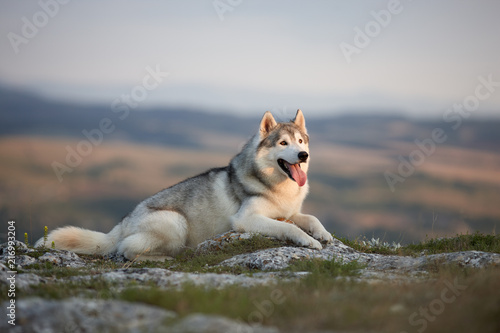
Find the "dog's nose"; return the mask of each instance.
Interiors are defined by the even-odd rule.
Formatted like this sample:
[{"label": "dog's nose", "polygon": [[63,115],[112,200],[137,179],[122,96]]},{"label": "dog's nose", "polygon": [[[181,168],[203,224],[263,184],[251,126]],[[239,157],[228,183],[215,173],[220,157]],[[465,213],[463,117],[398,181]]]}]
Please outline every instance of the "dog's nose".
[{"label": "dog's nose", "polygon": [[301,162],[306,162],[306,161],[308,157],[309,156],[307,152],[303,151],[298,153],[298,157]]}]

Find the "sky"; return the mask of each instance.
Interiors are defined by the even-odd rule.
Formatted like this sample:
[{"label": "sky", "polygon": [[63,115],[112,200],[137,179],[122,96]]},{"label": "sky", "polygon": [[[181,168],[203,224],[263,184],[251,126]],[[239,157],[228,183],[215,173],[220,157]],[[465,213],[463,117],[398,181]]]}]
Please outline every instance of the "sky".
[{"label": "sky", "polygon": [[[154,106],[186,106],[219,112],[258,115],[269,109],[292,114],[299,107],[308,115],[333,115],[351,113],[395,113],[408,116],[441,118],[454,104],[469,101],[475,118],[500,114],[500,81],[500,0],[444,0],[330,1],[322,0],[294,1],[236,0],[166,1],[56,0],[18,1],[0,0],[0,84],[30,90],[45,96],[88,103],[111,103],[128,95],[130,104],[138,108]],[[477,88],[484,80],[492,82],[489,87]],[[478,89],[482,91],[481,98],[473,101]]]}]

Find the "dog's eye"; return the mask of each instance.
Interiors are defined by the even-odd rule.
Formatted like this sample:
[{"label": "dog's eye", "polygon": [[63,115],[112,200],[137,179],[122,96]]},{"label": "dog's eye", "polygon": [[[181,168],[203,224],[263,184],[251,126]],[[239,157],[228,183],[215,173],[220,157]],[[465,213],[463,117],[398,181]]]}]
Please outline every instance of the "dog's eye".
[{"label": "dog's eye", "polygon": [[286,141],[282,141],[281,140],[280,145],[285,146],[288,144]]},{"label": "dog's eye", "polygon": [[297,141],[301,144],[303,141],[304,140],[300,139]]}]

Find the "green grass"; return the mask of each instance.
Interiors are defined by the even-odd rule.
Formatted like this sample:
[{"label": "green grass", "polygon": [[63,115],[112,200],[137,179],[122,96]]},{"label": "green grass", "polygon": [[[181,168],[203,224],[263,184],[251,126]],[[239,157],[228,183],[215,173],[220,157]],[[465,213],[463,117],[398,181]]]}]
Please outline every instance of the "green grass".
[{"label": "green grass", "polygon": [[363,244],[361,238],[357,238],[354,240],[350,240],[344,237],[335,237],[347,245],[358,251],[365,253],[374,253],[388,255],[419,255],[423,252],[426,254],[433,254],[466,251],[479,251],[496,253],[500,253],[500,235],[489,235],[478,232],[471,234],[460,234],[453,237],[447,238],[425,239],[427,240],[414,244],[409,244],[397,249],[382,246],[372,247]]},{"label": "green grass", "polygon": [[289,267],[283,270],[285,271],[298,272],[309,272],[302,280],[301,283],[312,287],[326,287],[323,285],[334,283],[338,277],[349,277],[358,276],[360,269],[364,267],[356,261],[345,263],[341,260],[334,258],[331,260],[323,260],[316,258],[312,259],[305,259],[293,261]]},{"label": "green grass", "polygon": [[16,297],[22,298],[25,297],[39,297],[47,299],[63,299],[71,297],[76,297],[110,299],[116,299],[118,294],[114,288],[114,284],[101,278],[92,278],[94,279],[75,281],[70,281],[55,283],[47,283],[32,287],[28,290],[20,290],[16,292]]},{"label": "green grass", "polygon": [[[305,299],[310,298],[310,294],[317,292],[314,290],[327,290],[340,284],[344,286],[350,284],[337,278],[348,276],[357,276],[361,265],[354,261],[345,264],[340,261],[312,259],[313,260],[298,260],[293,262],[291,266],[283,271],[296,272],[309,272],[304,278],[294,282],[283,282],[273,286],[246,287],[236,286],[231,286],[221,289],[208,289],[202,286],[195,286],[188,283],[183,286],[181,290],[167,290],[154,287],[149,289],[139,288],[129,288],[119,295],[121,299],[132,302],[139,302],[157,306],[174,311],[183,316],[195,312],[210,314],[218,314],[252,323],[252,322],[269,323],[270,318],[287,299],[291,297],[295,298],[297,293]],[[297,307],[293,316],[298,315],[301,310]]]},{"label": "green grass", "polygon": [[487,235],[477,232],[473,234],[461,234],[451,238],[431,239],[426,240],[417,244],[411,244],[404,247],[402,251],[405,254],[417,254],[424,251],[428,254],[432,254],[465,251],[480,251],[496,253],[500,253],[500,235]]},{"label": "green grass", "polygon": [[432,322],[427,320],[426,332],[456,331],[461,332],[477,331],[486,332],[496,332],[500,310],[500,269],[476,270],[462,270],[458,267],[446,267],[435,273],[432,278],[424,282],[404,284],[386,283],[371,284],[348,279],[337,279],[338,275],[324,274],[333,271],[327,266],[312,265],[308,267],[314,271],[310,276],[315,276],[315,283],[310,283],[305,279],[295,282],[281,282],[274,286],[266,286],[245,288],[233,286],[219,290],[200,287],[187,284],[180,290],[168,290],[155,287],[149,288],[128,288],[117,296],[123,300],[148,304],[174,311],[182,317],[194,313],[217,314],[246,322],[275,326],[285,332],[301,332],[315,330],[368,331],[399,332],[403,330],[411,332],[421,329],[421,325],[410,325],[409,318],[416,312],[415,320],[421,319],[420,309],[427,309],[441,299],[444,290],[449,288],[445,295],[449,297],[454,295],[448,286],[456,283],[464,288],[451,303],[442,303],[444,307]]}]

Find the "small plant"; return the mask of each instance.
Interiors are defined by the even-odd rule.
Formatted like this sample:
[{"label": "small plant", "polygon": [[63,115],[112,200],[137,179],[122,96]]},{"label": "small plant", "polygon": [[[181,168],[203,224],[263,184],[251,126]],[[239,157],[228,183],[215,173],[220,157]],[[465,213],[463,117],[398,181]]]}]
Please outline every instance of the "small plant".
[{"label": "small plant", "polygon": [[374,253],[392,255],[399,255],[401,251],[404,247],[399,243],[394,242],[391,244],[385,241],[382,241],[378,238],[376,239],[372,237],[372,239],[368,241],[365,237],[362,241],[359,237],[354,240],[350,240],[344,237],[340,237],[334,236],[346,245],[347,245],[358,251],[366,253]]},{"label": "small plant", "polygon": [[24,242],[26,246],[29,246],[28,238],[28,234],[26,233],[24,233]]},{"label": "small plant", "polygon": [[44,226],[44,237],[43,235],[44,243],[44,247],[45,247],[48,240],[48,227],[46,226]]},{"label": "small plant", "polygon": [[403,247],[400,243],[391,242],[393,243],[389,245],[389,243],[385,241],[381,242],[379,238],[376,239],[372,237],[372,239],[367,241],[361,241],[361,244],[366,247],[378,249],[383,248],[394,250],[396,251]]},{"label": "small plant", "polygon": [[55,243],[56,242],[52,241],[51,248],[54,249],[55,249]]}]

